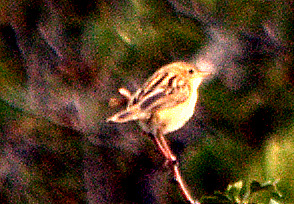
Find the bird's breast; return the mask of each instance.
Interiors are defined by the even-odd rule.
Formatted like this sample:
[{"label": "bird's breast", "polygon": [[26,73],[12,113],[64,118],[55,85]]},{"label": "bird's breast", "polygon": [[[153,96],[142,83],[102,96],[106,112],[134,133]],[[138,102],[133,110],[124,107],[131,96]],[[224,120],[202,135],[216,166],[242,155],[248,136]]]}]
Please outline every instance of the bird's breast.
[{"label": "bird's breast", "polygon": [[157,117],[158,122],[162,124],[163,130],[163,134],[166,134],[177,130],[184,126],[187,121],[193,116],[194,110],[196,104],[197,98],[197,91],[195,91],[186,101],[177,105],[176,106],[161,110],[158,111],[156,115]]}]

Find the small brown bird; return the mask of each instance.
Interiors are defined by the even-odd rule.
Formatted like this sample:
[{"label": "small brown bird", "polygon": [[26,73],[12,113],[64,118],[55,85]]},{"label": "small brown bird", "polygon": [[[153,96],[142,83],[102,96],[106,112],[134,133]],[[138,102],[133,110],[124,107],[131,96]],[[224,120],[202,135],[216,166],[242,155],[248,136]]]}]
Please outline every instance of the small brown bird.
[{"label": "small brown bird", "polygon": [[134,120],[138,120],[140,125],[143,129],[145,131],[149,133],[156,134],[157,129],[160,129],[163,135],[170,133],[181,128],[193,115],[198,96],[198,89],[202,81],[209,73],[198,70],[193,64],[191,64],[184,62],[175,62],[162,67],[157,71],[143,84],[142,88],[139,88],[132,96],[126,89],[120,89],[120,93],[128,98],[129,101],[126,109],[119,112],[106,120],[121,123],[122,123]]},{"label": "small brown bird", "polygon": [[198,89],[202,81],[209,73],[198,70],[197,67],[192,64],[181,62],[175,62],[162,67],[151,76],[133,95],[127,89],[120,89],[119,92],[126,97],[129,101],[126,109],[119,112],[107,120],[119,123],[122,123],[134,120],[138,120],[142,129],[150,135],[165,157],[172,168],[175,178],[180,186],[185,197],[190,203],[196,204],[200,204],[198,201],[193,199],[185,185],[180,173],[176,157],[174,156],[167,143],[164,137],[164,135],[179,129],[185,125],[186,123],[193,115],[198,96]]}]

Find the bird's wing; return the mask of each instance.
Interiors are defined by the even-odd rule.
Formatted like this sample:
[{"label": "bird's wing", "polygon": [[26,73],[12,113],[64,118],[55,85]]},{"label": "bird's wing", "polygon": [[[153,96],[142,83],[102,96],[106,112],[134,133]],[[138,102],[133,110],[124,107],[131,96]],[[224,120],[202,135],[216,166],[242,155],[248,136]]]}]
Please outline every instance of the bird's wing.
[{"label": "bird's wing", "polygon": [[120,122],[121,123],[133,120],[146,119],[151,116],[154,111],[175,106],[187,100],[189,96],[191,89],[190,85],[177,75],[173,75],[172,73],[159,73],[152,77],[145,83],[141,89],[138,89],[129,102],[127,109],[119,112],[107,120],[108,121]]},{"label": "bird's wing", "polygon": [[151,112],[157,109],[172,107],[186,101],[189,96],[190,92],[190,88],[189,84],[184,81],[180,76],[170,73],[169,74],[165,73],[160,73],[153,77],[144,84],[143,88],[137,91],[134,95],[133,100],[129,103],[129,107],[138,104],[138,108],[140,108],[140,112]]}]

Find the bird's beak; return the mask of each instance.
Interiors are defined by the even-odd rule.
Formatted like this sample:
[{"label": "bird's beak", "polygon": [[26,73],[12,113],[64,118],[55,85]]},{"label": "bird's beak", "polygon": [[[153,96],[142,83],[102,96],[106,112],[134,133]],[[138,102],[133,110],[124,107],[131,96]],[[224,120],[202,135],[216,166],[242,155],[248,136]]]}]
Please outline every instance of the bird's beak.
[{"label": "bird's beak", "polygon": [[199,75],[204,78],[211,74],[211,72],[205,71],[199,71]]}]

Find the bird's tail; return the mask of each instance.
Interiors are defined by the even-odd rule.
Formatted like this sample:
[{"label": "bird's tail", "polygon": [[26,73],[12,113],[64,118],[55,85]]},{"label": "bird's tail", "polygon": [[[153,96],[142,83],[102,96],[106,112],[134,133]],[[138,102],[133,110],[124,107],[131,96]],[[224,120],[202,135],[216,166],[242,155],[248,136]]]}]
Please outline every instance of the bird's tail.
[{"label": "bird's tail", "polygon": [[136,109],[132,108],[130,109],[124,110],[117,113],[111,117],[106,120],[108,122],[112,121],[113,122],[120,123],[124,123],[130,121],[137,120],[145,117],[145,113],[144,115],[140,114],[138,114],[138,111]]}]

